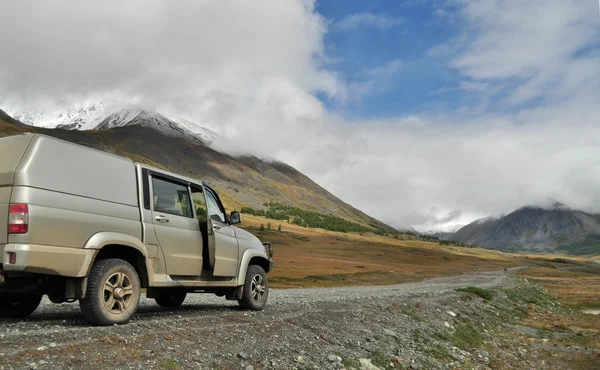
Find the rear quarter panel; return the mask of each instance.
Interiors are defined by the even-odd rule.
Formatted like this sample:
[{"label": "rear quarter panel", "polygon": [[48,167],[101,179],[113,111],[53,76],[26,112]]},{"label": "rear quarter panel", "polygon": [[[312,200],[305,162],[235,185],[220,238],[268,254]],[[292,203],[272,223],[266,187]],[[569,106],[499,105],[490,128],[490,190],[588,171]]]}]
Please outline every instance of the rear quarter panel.
[{"label": "rear quarter panel", "polygon": [[36,244],[54,246],[81,248],[85,245],[88,239],[96,233],[105,231],[122,233],[142,240],[142,230],[139,209],[136,207],[99,200],[34,188],[17,186],[13,188],[12,203],[27,203],[29,207],[29,232],[23,235],[11,234],[7,240],[11,243]]},{"label": "rear quarter panel", "polygon": [[26,203],[29,207],[29,232],[22,235],[12,234],[8,236],[8,243],[35,244],[66,247],[82,248],[90,237],[99,232],[116,232],[126,234],[142,240],[142,229],[138,199],[138,188],[135,165],[132,161],[100,151],[41,135],[34,135],[14,173],[13,189],[11,199],[12,203]]}]

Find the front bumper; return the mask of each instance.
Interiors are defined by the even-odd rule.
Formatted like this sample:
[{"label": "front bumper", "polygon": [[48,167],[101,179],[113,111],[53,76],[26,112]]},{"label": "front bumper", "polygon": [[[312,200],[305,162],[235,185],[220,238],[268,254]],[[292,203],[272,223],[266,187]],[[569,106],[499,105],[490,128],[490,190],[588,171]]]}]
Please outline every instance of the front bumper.
[{"label": "front bumper", "polygon": [[[8,273],[13,272],[22,272],[73,277],[84,277],[86,276],[97,251],[95,250],[38,245],[14,244],[5,244],[2,256],[2,263],[4,271]],[[15,263],[9,263],[9,253],[15,253],[16,257]]]}]

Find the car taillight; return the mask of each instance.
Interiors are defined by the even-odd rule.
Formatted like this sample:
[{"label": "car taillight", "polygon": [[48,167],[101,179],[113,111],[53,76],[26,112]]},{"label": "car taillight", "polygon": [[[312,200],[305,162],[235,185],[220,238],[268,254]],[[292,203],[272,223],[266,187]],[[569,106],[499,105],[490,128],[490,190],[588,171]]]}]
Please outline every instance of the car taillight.
[{"label": "car taillight", "polygon": [[8,231],[9,234],[23,234],[28,232],[28,227],[29,217],[28,206],[25,204],[11,204],[9,208]]}]

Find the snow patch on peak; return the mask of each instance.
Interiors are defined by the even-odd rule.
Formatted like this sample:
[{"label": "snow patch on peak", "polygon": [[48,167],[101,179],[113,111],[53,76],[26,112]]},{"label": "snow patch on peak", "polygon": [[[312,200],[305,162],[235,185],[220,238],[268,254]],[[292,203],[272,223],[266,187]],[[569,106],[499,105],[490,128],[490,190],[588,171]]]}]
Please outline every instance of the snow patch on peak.
[{"label": "snow patch on peak", "polygon": [[118,111],[109,115],[100,122],[100,123],[91,129],[98,130],[105,130],[114,128],[127,126],[130,123],[135,119],[139,117],[141,119],[155,119],[160,122],[167,119],[157,113],[153,114],[140,109],[122,109]]},{"label": "snow patch on peak", "polygon": [[85,102],[66,111],[49,108],[42,110],[31,110],[23,111],[7,109],[7,113],[14,118],[24,123],[32,126],[70,130],[104,130],[131,125],[139,125],[155,129],[165,134],[198,141],[208,145],[213,143],[220,139],[216,133],[189,120],[175,115],[165,115],[138,105],[125,105],[112,100]]},{"label": "snow patch on peak", "polygon": [[219,136],[214,131],[210,130],[184,118],[178,117],[173,121],[180,125],[192,132],[196,137],[200,138],[203,142],[207,143],[211,143],[215,141]]},{"label": "snow patch on peak", "polygon": [[104,130],[127,126],[138,125],[154,129],[166,135],[199,141],[205,144],[210,144],[217,138],[217,134],[190,121],[181,119],[175,120],[170,119],[157,112],[136,108],[126,108],[111,114],[96,126],[93,130]]},{"label": "snow patch on peak", "polygon": [[455,224],[451,225],[447,225],[433,228],[422,234],[424,234],[428,235],[441,234],[452,234],[459,230],[460,229],[466,225],[463,224]]},{"label": "snow patch on peak", "polygon": [[473,221],[475,222],[473,223],[480,224],[486,223],[488,222],[495,221],[505,216],[507,214],[503,213],[497,213],[492,215]]},{"label": "snow patch on peak", "polygon": [[92,103],[86,102],[73,107],[67,111],[50,108],[46,108],[41,110],[36,109],[28,110],[7,110],[7,113],[17,120],[29,125],[38,127],[82,130],[91,129],[97,125],[104,117],[108,112],[112,103],[108,102],[96,102]]}]

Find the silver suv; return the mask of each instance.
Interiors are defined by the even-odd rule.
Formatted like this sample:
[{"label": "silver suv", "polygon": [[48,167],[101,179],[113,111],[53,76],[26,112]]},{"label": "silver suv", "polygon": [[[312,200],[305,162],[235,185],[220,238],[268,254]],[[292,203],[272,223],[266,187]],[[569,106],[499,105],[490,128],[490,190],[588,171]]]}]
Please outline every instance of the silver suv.
[{"label": "silver suv", "polygon": [[216,191],[207,184],[113,155],[39,134],[25,134],[0,139],[0,223],[7,226],[0,228],[0,317],[25,317],[35,311],[45,293],[53,303],[79,301],[83,315],[89,323],[97,325],[122,324],[128,322],[137,309],[142,289],[162,307],[180,306],[189,292],[212,293],[237,301],[245,309],[262,310],[268,298],[267,274],[273,267],[273,251],[270,243],[264,243],[250,233],[234,226],[242,221],[239,211],[227,214]]}]

